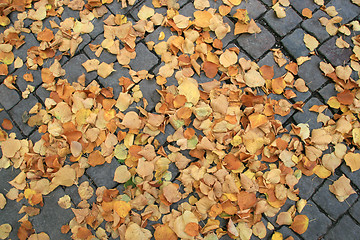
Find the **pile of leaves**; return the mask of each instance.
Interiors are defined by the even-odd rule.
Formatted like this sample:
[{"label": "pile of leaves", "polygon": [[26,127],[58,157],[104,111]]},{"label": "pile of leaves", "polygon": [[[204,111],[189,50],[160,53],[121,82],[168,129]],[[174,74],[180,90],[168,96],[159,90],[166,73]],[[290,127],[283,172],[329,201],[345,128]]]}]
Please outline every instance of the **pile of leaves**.
[{"label": "pile of leaves", "polygon": [[[222,40],[228,33],[241,34],[257,34],[262,30],[249,18],[246,9],[238,9],[241,0],[224,0],[219,9],[211,9],[208,0],[195,0],[194,19],[178,14],[179,4],[174,1],[153,0],[154,8],[167,7],[167,16],[161,15],[145,5],[138,12],[139,21],[134,23],[121,14],[111,15],[104,21],[104,41],[99,45],[89,45],[98,58],[104,50],[116,56],[117,63],[128,69],[131,77],[111,78],[115,66],[93,58],[81,64],[87,72],[94,71],[108,81],[117,81],[123,90],[116,97],[112,88],[103,88],[94,80],[81,75],[76,82],[70,83],[64,78],[65,70],[61,68],[60,61],[63,55],[73,56],[82,40],[81,35],[93,31],[92,19],[102,17],[108,10],[103,4],[113,1],[85,1],[80,0],[57,2],[43,0],[33,3],[33,9],[24,11],[32,2],[2,4],[2,25],[8,25],[7,16],[12,10],[21,11],[16,22],[1,35],[0,57],[2,74],[7,75],[7,66],[13,63],[15,67],[22,67],[21,59],[16,61],[11,49],[19,47],[25,42],[21,32],[34,32],[41,45],[29,48],[26,64],[29,69],[40,69],[44,88],[51,91],[43,106],[39,103],[30,109],[29,126],[37,126],[42,135],[40,141],[20,140],[2,130],[0,136],[3,156],[0,160],[0,168],[15,167],[22,171],[10,183],[13,187],[5,196],[0,195],[0,209],[4,208],[7,199],[19,201],[25,198],[29,204],[20,210],[27,214],[20,219],[21,226],[17,231],[19,239],[50,239],[46,233],[35,233],[29,218],[38,214],[44,197],[60,186],[69,187],[76,184],[87,168],[118,161],[120,165],[115,172],[112,180],[124,186],[124,191],[99,186],[95,191],[87,181],[77,186],[81,201],[75,208],[69,195],[62,196],[57,203],[64,209],[71,208],[75,216],[68,224],[60,227],[63,234],[71,231],[73,239],[107,239],[110,233],[113,238],[128,239],[192,239],[196,238],[215,239],[227,234],[232,238],[249,239],[254,235],[263,239],[275,227],[270,223],[264,224],[262,216],[277,217],[276,224],[288,226],[299,235],[307,230],[309,218],[301,213],[307,201],[299,198],[299,190],[296,186],[303,174],[309,176],[315,174],[321,178],[328,178],[343,161],[354,171],[360,169],[360,157],[354,150],[360,146],[359,101],[359,83],[351,78],[352,71],[360,71],[360,36],[353,37],[351,66],[333,66],[321,62],[320,67],[324,74],[335,82],[338,94],[329,100],[328,105],[339,111],[332,119],[324,114],[328,106],[312,106],[310,110],[319,113],[318,121],[323,123],[323,127],[311,131],[307,123],[291,124],[291,129],[286,130],[275,116],[287,116],[294,109],[301,111],[304,103],[292,101],[297,92],[308,92],[305,81],[297,77],[298,66],[311,58],[304,56],[289,64],[279,49],[272,49],[275,62],[288,71],[282,77],[274,78],[274,66],[259,66],[254,62],[239,57],[240,50],[235,47],[224,49]],[[158,43],[148,41],[146,46],[160,56],[163,63],[156,77],[145,70],[135,71],[128,65],[136,56],[136,42],[161,25],[171,29],[174,35],[165,40],[164,32],[160,33]],[[162,88],[158,92],[161,97],[154,110],[147,111],[147,101],[143,97],[138,83],[155,79]],[[355,193],[346,177],[342,175],[329,189],[342,202]],[[58,24],[50,20],[52,29],[43,28],[42,22],[46,17],[62,15],[63,5],[80,12],[80,21],[69,18]],[[323,8],[333,19],[321,21],[333,36],[338,32],[348,35],[349,28],[345,25],[337,26],[341,21],[332,10]],[[287,1],[280,0],[272,7],[279,18],[284,17]],[[319,44],[313,36],[305,35],[304,42],[312,52]],[[0,238],[6,238],[12,230],[9,224],[0,225]],[[9,75],[3,83],[10,88],[15,89],[16,76]],[[170,124],[175,133],[166,136],[166,145],[159,140]],[[228,15],[236,21],[234,30],[222,19]],[[44,59],[55,58],[50,68],[42,67]],[[195,75],[212,79],[202,84],[193,79]],[[29,29],[23,27],[25,18],[34,20]],[[12,129],[10,120],[1,124],[4,129]],[[30,84],[23,96],[27,97],[34,89]],[[279,212],[286,202],[291,202],[291,208]],[[338,46],[351,47],[339,37]],[[271,99],[268,94],[283,95],[279,100]],[[180,173],[174,176],[169,166],[174,166]],[[176,78],[176,85],[168,84],[168,78]],[[282,239],[281,233],[274,232],[273,239]],[[95,193],[96,201],[90,205],[88,201]],[[360,23],[355,22],[351,26],[356,32]],[[31,83],[34,77],[29,73],[25,78]],[[234,15],[230,16],[231,8],[237,8]],[[312,17],[306,10],[303,16]],[[99,226],[105,221],[105,229]],[[136,1],[127,1],[132,6]],[[331,148],[330,153],[322,153]]]}]

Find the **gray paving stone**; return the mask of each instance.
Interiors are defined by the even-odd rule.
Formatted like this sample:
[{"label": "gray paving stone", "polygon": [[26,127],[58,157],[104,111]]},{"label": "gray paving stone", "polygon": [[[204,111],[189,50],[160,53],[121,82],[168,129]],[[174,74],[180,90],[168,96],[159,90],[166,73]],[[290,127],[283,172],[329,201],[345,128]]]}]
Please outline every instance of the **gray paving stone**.
[{"label": "gray paving stone", "polygon": [[297,58],[301,56],[307,56],[309,53],[309,51],[305,45],[304,40],[303,42],[305,32],[301,29],[296,29],[295,31],[281,40],[282,43],[289,53],[295,58]]},{"label": "gray paving stone", "polygon": [[324,180],[320,178],[315,175],[309,176],[307,176],[303,174],[299,182],[296,186],[299,190],[299,197],[303,199],[308,200],[317,189]]},{"label": "gray paving stone", "polygon": [[301,92],[297,91],[295,88],[291,89],[297,96],[294,98],[291,99],[296,102],[300,101],[304,102],[311,96],[312,92],[310,90],[306,92]]},{"label": "gray paving stone", "polygon": [[15,133],[17,138],[23,138],[23,136],[21,132],[16,125],[14,121],[9,114],[5,111],[1,111],[0,114],[0,125],[2,124],[5,119],[7,119],[11,121],[13,125],[13,128],[10,130],[6,130],[2,128],[2,130],[4,130],[7,134],[14,133]]},{"label": "gray paving stone", "polygon": [[[18,202],[7,199],[7,202],[4,208],[5,209],[0,210],[0,225],[7,223],[11,225],[12,226],[12,230],[8,239],[18,239],[17,235],[17,231],[21,224],[17,221],[22,217],[18,213],[23,204],[24,204],[25,200]],[[7,168],[9,169],[0,169],[0,193],[1,193],[5,195],[12,187],[8,182],[12,180],[20,173],[19,169],[15,169],[12,167]]]},{"label": "gray paving stone", "polygon": [[[327,17],[328,19],[328,15],[326,13],[321,10],[317,10],[314,14],[313,12],[313,17],[310,19],[306,19],[306,20],[302,22],[301,26],[308,32],[315,36],[319,42],[322,42],[331,36],[327,33],[325,26],[322,26],[319,21],[319,18],[323,17]],[[301,2],[303,1],[298,1]]]},{"label": "gray paving stone", "polygon": [[62,21],[64,21],[66,19],[71,17],[75,19],[75,20],[78,19],[79,19],[79,11],[75,11],[71,9],[66,6],[62,6],[64,7],[64,10],[61,16]]},{"label": "gray paving stone", "polygon": [[328,79],[324,76],[319,68],[319,65],[322,60],[319,57],[315,56],[311,56],[311,59],[308,61],[299,66],[298,76],[303,79],[310,90],[314,91],[316,90],[324,84],[327,80]]},{"label": "gray paving stone", "polygon": [[265,12],[266,12],[266,7],[258,0],[249,0],[245,1],[242,1],[240,5],[233,7],[230,13],[231,16],[235,14],[237,9],[246,9],[251,20],[252,19],[256,19]]},{"label": "gray paving stone", "polygon": [[[327,180],[326,180],[322,186],[319,189],[312,197],[313,201],[325,211],[331,219],[335,221],[341,215],[347,211],[356,200],[358,196],[355,194],[350,195],[344,202],[340,202],[336,199],[335,195],[330,192],[329,189],[329,185],[333,184],[333,181]],[[333,176],[329,178],[333,179],[331,180],[337,180],[339,176]]]},{"label": "gray paving stone", "polygon": [[42,87],[40,87],[36,89],[35,94],[35,95],[39,97],[43,102],[44,103],[46,98],[50,97],[50,91],[48,91]]},{"label": "gray paving stone", "polygon": [[52,30],[54,33],[55,35],[56,33],[59,29],[55,29],[51,28],[51,26],[50,21],[54,21],[56,23],[60,26],[61,20],[59,17],[53,16],[51,17],[47,17],[47,18],[43,20],[43,28],[45,28],[45,27]]},{"label": "gray paving stone", "polygon": [[146,70],[148,71],[157,64],[159,60],[158,59],[153,53],[149,51],[147,47],[142,43],[138,43],[135,49],[136,51],[136,55],[135,59],[132,59],[129,65],[130,65],[131,68],[136,71],[142,70]]},{"label": "gray paving stone", "polygon": [[344,215],[340,221],[332,228],[324,238],[326,240],[350,239],[358,239],[360,234],[360,228],[358,224],[352,219],[347,215]]},{"label": "gray paving stone", "polygon": [[286,13],[286,17],[284,18],[278,18],[273,10],[268,11],[265,15],[264,18],[265,20],[272,29],[278,34],[282,37],[289,33],[292,30],[302,21],[302,18],[291,8],[287,8]]},{"label": "gray paving stone", "polygon": [[20,101],[20,97],[16,90],[13,90],[8,88],[3,84],[1,84],[0,87],[0,102],[7,111]]},{"label": "gray paving stone", "polygon": [[332,222],[325,214],[321,212],[313,201],[308,201],[307,205],[305,207],[301,213],[302,214],[306,215],[309,219],[309,223],[307,231],[301,235],[304,239],[318,239],[326,233],[332,224]]},{"label": "gray paving stone", "polygon": [[241,34],[237,39],[238,42],[241,47],[255,59],[259,58],[262,55],[268,50],[274,46],[275,42],[275,37],[266,29],[261,25],[259,24],[257,25],[261,28],[261,32],[257,34]]},{"label": "gray paving stone", "polygon": [[359,222],[360,222],[360,202],[359,200],[350,208],[349,212],[351,216]]},{"label": "gray paving stone", "polygon": [[89,176],[94,182],[97,188],[98,187],[104,186],[109,189],[114,188],[117,184],[117,183],[113,181],[114,174],[116,169],[120,165],[114,158],[111,163],[107,163],[93,167],[87,168],[86,172]]},{"label": "gray paving stone", "polygon": [[[94,193],[92,197],[86,201],[91,205],[96,201],[96,196],[95,192],[96,190],[95,186],[94,186],[86,175],[83,175],[83,176],[79,178],[78,183],[77,185],[73,185],[70,187],[66,187],[65,190],[64,189],[66,195],[69,195],[72,201],[75,205],[76,206],[82,201],[78,192],[78,185],[79,187],[81,183],[85,182],[89,182],[91,187],[94,189]],[[72,207],[74,207],[73,205]]]},{"label": "gray paving stone", "polygon": [[74,216],[73,212],[69,209],[64,209],[59,206],[57,202],[59,198],[64,196],[65,194],[62,188],[58,187],[58,188],[49,194],[43,197],[44,205],[41,209],[40,214],[36,216],[32,217],[31,221],[37,233],[41,232],[45,232],[49,235],[50,239],[70,239],[70,231],[67,235],[62,234],[60,229],[62,225],[68,224],[69,222]]},{"label": "gray paving stone", "polygon": [[[23,65],[22,67],[16,70],[16,71],[12,74],[17,76],[16,84],[18,85],[19,89],[19,90],[23,92],[27,87],[29,85],[36,87],[42,84],[41,72],[27,69],[26,65]],[[28,82],[24,80],[23,75],[28,73],[32,74],[34,82]]]},{"label": "gray paving stone", "polygon": [[[90,48],[88,44],[84,49],[85,54],[90,58],[88,59],[97,59],[101,62],[111,63],[116,61],[116,55],[112,54],[105,49],[104,49],[99,57],[96,57],[95,52],[93,52]],[[105,39],[103,35],[102,34],[98,36],[89,44],[97,45],[101,45],[102,41]]]},{"label": "gray paving stone", "polygon": [[[159,26],[156,30],[149,34],[145,37],[145,42],[147,42],[152,41],[156,43],[156,44],[162,41],[167,41],[169,38],[170,37],[177,34],[176,32],[172,32],[169,27]],[[160,41],[158,38],[162,31],[165,35],[165,38],[162,40]]]},{"label": "gray paving stone", "polygon": [[291,4],[292,7],[301,14],[303,9],[306,8],[310,9],[312,11],[319,8],[319,6],[315,4],[313,0],[303,0],[301,1],[292,1]]},{"label": "gray paving stone", "polygon": [[272,2],[272,0],[261,0],[261,2],[270,7],[273,5]]},{"label": "gray paving stone", "polygon": [[44,135],[38,132],[39,131],[35,131],[27,138],[29,139],[34,143],[35,143],[41,139],[41,136]]},{"label": "gray paving stone", "polygon": [[[319,100],[316,98],[312,98],[307,101],[302,109],[303,109],[303,112],[297,112],[293,117],[297,124],[301,123],[305,123],[309,124],[309,128],[312,129],[314,129],[322,127],[323,124],[318,122],[317,121],[318,113],[312,112],[308,110],[314,105],[323,105],[323,103]],[[328,116],[331,117],[333,116],[330,110],[325,110],[323,113]]]},{"label": "gray paving stone", "polygon": [[321,89],[319,90],[319,94],[323,97],[326,102],[328,101],[330,97],[335,96],[337,95],[337,91],[335,89],[335,84],[331,83],[328,84]]},{"label": "gray paving stone", "polygon": [[289,227],[285,226],[282,227],[277,231],[283,234],[283,239],[286,239],[291,236],[292,238],[293,236],[294,240],[300,240],[300,239]]},{"label": "gray paving stone", "polygon": [[[284,67],[279,67],[277,63],[274,60],[273,53],[271,52],[269,52],[262,58],[260,60],[258,63],[258,64],[260,67],[264,65],[273,66],[274,72],[274,78],[276,78],[280,77],[286,73],[287,71],[285,68],[286,65],[282,66]],[[289,61],[288,59],[285,55],[285,59],[286,59],[288,63]]]},{"label": "gray paving stone", "polygon": [[336,41],[337,37],[335,36],[334,36],[322,44],[319,48],[319,52],[325,56],[332,65],[337,66],[342,65],[347,62],[349,61],[349,57],[352,55],[352,51],[349,49],[345,48],[341,49],[336,46]]},{"label": "gray paving stone", "polygon": [[[27,55],[27,50],[32,47],[35,46],[39,46],[39,43],[32,33],[22,33],[20,34],[25,36],[25,43],[18,48],[19,49],[13,48],[13,52],[16,60],[17,56],[18,57],[22,59],[25,63]],[[12,66],[14,65],[12,64],[11,64]]]},{"label": "gray paving stone", "polygon": [[155,78],[147,80],[145,79],[140,82],[139,85],[144,97],[147,101],[148,102],[148,106],[146,108],[147,111],[151,111],[155,108],[156,104],[160,101],[160,94],[155,90],[159,90],[162,88],[156,83],[156,79]]},{"label": "gray paving stone", "polygon": [[226,36],[222,39],[221,40],[223,44],[223,47],[226,47],[229,43],[235,39],[236,39],[237,36],[234,35],[234,29],[235,25],[234,24],[228,17],[224,16],[223,21],[224,19],[224,23],[226,23],[230,26],[231,30]]},{"label": "gray paving stone", "polygon": [[[91,22],[94,26],[94,30],[91,32],[87,34],[93,39],[100,34],[103,33],[104,29],[104,25],[103,21],[107,19],[111,14],[111,12],[109,11],[102,16],[103,17],[98,18],[94,18]],[[118,1],[114,1],[112,2],[116,2]]]},{"label": "gray paving stone", "polygon": [[80,54],[73,57],[62,67],[66,72],[65,76],[63,78],[68,80],[69,83],[76,82],[79,76],[80,76],[84,73],[86,77],[86,83],[88,83],[95,79],[97,75],[96,71],[91,71],[93,72],[86,73],[86,71],[81,64],[88,60],[87,56],[84,54]]},{"label": "gray paving stone", "polygon": [[128,69],[123,67],[118,63],[116,62],[113,67],[115,71],[110,74],[107,78],[103,78],[99,76],[98,77],[98,81],[105,87],[112,87],[113,89],[114,97],[117,98],[122,89],[120,85],[119,84],[119,78],[124,77],[131,78],[129,74],[129,70]]},{"label": "gray paving stone", "polygon": [[80,51],[84,49],[84,47],[88,45],[91,41],[91,38],[89,34],[82,34],[81,36],[83,40],[82,41],[77,48],[75,52],[75,54],[79,53]]},{"label": "gray paving stone", "polygon": [[360,7],[352,3],[351,4],[351,0],[331,0],[327,5],[326,3],[326,7],[333,6],[335,7],[337,12],[338,12],[338,16],[341,16],[343,19],[342,24],[347,23],[351,20],[358,16],[360,13]]},{"label": "gray paving stone", "polygon": [[23,133],[27,136],[29,135],[34,128],[35,127],[31,127],[27,125],[29,124],[22,122],[27,119],[23,119],[23,115],[26,115],[28,112],[38,101],[33,95],[34,94],[30,94],[28,98],[22,100],[9,111],[10,114]]}]

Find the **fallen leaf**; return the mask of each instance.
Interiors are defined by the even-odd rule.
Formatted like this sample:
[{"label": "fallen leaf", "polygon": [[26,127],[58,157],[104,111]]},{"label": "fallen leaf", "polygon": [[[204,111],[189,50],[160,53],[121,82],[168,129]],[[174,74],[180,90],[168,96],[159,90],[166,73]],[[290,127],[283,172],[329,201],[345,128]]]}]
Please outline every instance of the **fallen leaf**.
[{"label": "fallen leaf", "polygon": [[103,78],[107,78],[113,71],[116,71],[113,68],[113,63],[110,64],[103,62],[98,66],[97,73],[98,75]]},{"label": "fallen leaf", "polygon": [[350,180],[346,177],[343,175],[331,185],[329,185],[329,190],[335,195],[337,199],[341,202],[345,201],[351,194],[356,194],[356,193],[353,189],[350,184]]},{"label": "fallen leaf", "polygon": [[128,170],[127,166],[125,165],[120,165],[115,171],[114,175],[114,179],[113,179],[115,182],[124,183],[128,181],[131,177],[131,173]]},{"label": "fallen leaf", "polygon": [[0,239],[7,239],[9,237],[10,233],[12,230],[12,228],[10,224],[6,223],[1,225],[0,226]]},{"label": "fallen leaf", "polygon": [[319,45],[319,43],[316,38],[308,34],[304,34],[304,42],[306,46],[310,51],[314,51]]},{"label": "fallen leaf", "polygon": [[356,171],[360,169],[360,155],[359,153],[355,153],[349,152],[344,157],[345,162],[347,166],[349,166],[352,172]]},{"label": "fallen leaf", "polygon": [[305,215],[297,215],[293,220],[293,222],[290,227],[292,230],[299,234],[301,234],[305,233],[307,229],[309,224],[309,220],[307,216]]}]

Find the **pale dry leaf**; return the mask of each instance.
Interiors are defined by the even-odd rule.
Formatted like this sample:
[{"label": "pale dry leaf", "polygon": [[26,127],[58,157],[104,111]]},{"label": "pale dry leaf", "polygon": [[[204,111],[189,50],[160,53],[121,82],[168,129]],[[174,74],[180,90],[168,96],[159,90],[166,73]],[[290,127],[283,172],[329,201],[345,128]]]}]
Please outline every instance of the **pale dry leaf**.
[{"label": "pale dry leaf", "polygon": [[350,179],[349,179],[343,175],[331,185],[329,187],[330,192],[332,192],[340,202],[342,202],[346,200],[351,194],[356,194],[356,193],[353,189],[350,184]]},{"label": "pale dry leaf", "polygon": [[245,73],[244,78],[244,80],[247,86],[252,87],[260,87],[265,85],[265,80],[259,72],[253,69],[250,69],[249,71]]},{"label": "pale dry leaf", "polygon": [[0,194],[0,209],[4,209],[4,208],[6,204],[6,200],[5,196],[1,193]]},{"label": "pale dry leaf", "polygon": [[94,190],[88,181],[84,181],[86,182],[81,183],[79,187],[78,186],[78,191],[79,195],[82,200],[87,200],[91,198],[93,196]]},{"label": "pale dry leaf", "polygon": [[336,42],[336,46],[339,48],[349,48],[350,46],[350,44],[349,44],[345,41],[341,38],[343,37],[338,37],[340,38],[337,38]]},{"label": "pale dry leaf", "polygon": [[1,225],[0,226],[0,239],[7,239],[9,237],[10,233],[12,230],[12,228],[10,224],[6,223]]},{"label": "pale dry leaf", "polygon": [[131,177],[131,173],[128,170],[127,166],[125,165],[121,165],[115,170],[114,177],[113,181],[120,183],[124,183],[128,181]]},{"label": "pale dry leaf", "polygon": [[238,60],[237,57],[236,53],[227,49],[226,49],[224,53],[220,55],[220,56],[219,60],[222,65],[227,68],[228,67],[234,64],[236,64],[237,60]]},{"label": "pale dry leaf", "polygon": [[35,234],[29,235],[31,236],[27,239],[30,240],[50,240],[50,237],[44,232],[40,232],[42,233]]},{"label": "pale dry leaf", "polygon": [[138,15],[139,19],[144,20],[146,20],[154,15],[155,13],[154,9],[149,7],[145,5],[143,5],[143,6],[139,11],[137,15]]},{"label": "pale dry leaf", "polygon": [[334,17],[339,13],[337,12],[335,7],[334,6],[330,6],[326,8],[325,7],[325,11],[329,16]]},{"label": "pale dry leaf", "polygon": [[107,78],[113,71],[115,71],[113,67],[114,63],[109,64],[105,62],[103,62],[98,66],[97,73],[98,75],[103,78]]},{"label": "pale dry leaf", "polygon": [[23,66],[23,60],[21,58],[17,57],[14,62],[14,68],[17,68],[15,69],[20,68]]},{"label": "pale dry leaf", "polygon": [[319,43],[316,38],[308,34],[304,34],[304,39],[303,39],[306,46],[310,51],[314,51],[319,45]]},{"label": "pale dry leaf", "polygon": [[94,59],[90,59],[86,61],[87,62],[82,63],[82,65],[85,69],[88,72],[98,70],[100,62],[98,61],[100,60]]},{"label": "pale dry leaf", "polygon": [[276,4],[272,6],[272,10],[273,9],[275,13],[278,18],[285,18],[286,16],[285,8],[281,7],[279,3],[276,3]]},{"label": "pale dry leaf", "polygon": [[71,206],[71,199],[69,195],[64,195],[64,196],[59,198],[58,203],[59,206],[64,209],[69,209]]}]

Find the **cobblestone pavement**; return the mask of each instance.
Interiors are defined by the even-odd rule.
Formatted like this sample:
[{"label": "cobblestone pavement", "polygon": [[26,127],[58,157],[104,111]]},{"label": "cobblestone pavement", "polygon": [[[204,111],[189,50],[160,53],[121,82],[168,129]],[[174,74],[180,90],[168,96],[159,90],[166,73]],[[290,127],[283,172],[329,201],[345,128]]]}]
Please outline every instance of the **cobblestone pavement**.
[{"label": "cobblestone pavement", "polygon": [[[286,127],[293,123],[309,123],[311,128],[319,127],[315,113],[309,112],[309,108],[314,105],[325,104],[328,99],[335,94],[334,83],[320,72],[318,65],[323,58],[334,65],[340,65],[349,60],[352,51],[345,49],[340,49],[335,46],[335,37],[331,37],[319,23],[318,18],[326,14],[311,0],[297,0],[291,1],[291,7],[287,8],[285,19],[277,19],[271,8],[271,0],[250,0],[242,2],[239,8],[247,8],[250,17],[255,19],[261,29],[261,33],[252,35],[244,34],[237,36],[230,34],[222,41],[229,47],[238,47],[244,57],[255,61],[260,65],[274,65],[276,74],[285,73],[284,69],[277,67],[273,59],[270,49],[275,48],[280,48],[289,60],[295,61],[298,56],[310,56],[311,60],[300,66],[298,75],[305,80],[310,92],[299,94],[295,101],[305,101],[304,112],[294,111],[290,115],[280,119]],[[323,180],[315,176],[302,178],[298,185],[300,189],[300,197],[307,200],[308,204],[304,211],[311,221],[308,230],[301,236],[286,227],[277,227],[276,220],[269,218],[265,220],[273,223],[278,231],[282,233],[285,239],[290,235],[297,239],[359,239],[360,231],[360,201],[357,194],[351,195],[347,200],[341,203],[329,191],[328,185],[344,173],[352,181],[353,188],[359,193],[360,187],[360,177],[359,172],[352,173],[344,163],[336,171],[336,175],[327,180]],[[30,127],[22,121],[26,118],[26,112],[37,102],[43,103],[50,93],[41,87],[41,79],[38,71],[28,70],[25,65],[19,69],[10,68],[8,72],[18,76],[17,87],[23,92],[27,85],[23,78],[23,74],[31,72],[34,76],[33,85],[37,88],[27,99],[23,99],[18,91],[8,89],[4,84],[0,84],[0,107],[5,109],[0,114],[0,123],[5,119],[10,119],[14,125],[12,131],[18,136],[36,141],[41,137],[36,128]],[[116,82],[106,81],[94,72],[87,73],[80,65],[88,59],[94,58],[94,53],[89,49],[89,44],[99,44],[103,40],[101,23],[110,13],[117,14],[125,14],[131,20],[136,21],[139,8],[144,4],[152,7],[151,0],[145,0],[132,7],[121,9],[115,1],[107,6],[110,11],[101,18],[93,20],[95,27],[93,33],[82,35],[84,39],[73,58],[63,58],[61,62],[62,66],[66,71],[66,77],[70,82],[76,80],[84,72],[87,79],[95,79],[103,86],[109,86],[114,88],[115,97],[119,94],[120,89]],[[73,216],[70,209],[65,210],[58,207],[57,200],[66,193],[70,195],[75,205],[80,201],[76,186],[68,188],[59,188],[44,198],[44,205],[39,215],[32,218],[32,222],[37,232],[46,231],[52,239],[69,239],[71,235],[63,235],[58,227],[67,223]],[[137,56],[129,65],[135,70],[145,69],[156,75],[161,64],[158,56],[147,48],[145,43],[151,40],[156,42],[160,32],[164,31],[167,37],[171,34],[169,30],[159,26],[155,31],[138,42],[136,49]],[[113,174],[118,163],[114,161],[110,164],[89,168],[81,179],[79,183],[89,180],[95,187],[104,186],[108,188],[118,187],[113,180]],[[349,0],[332,0],[326,1],[326,6],[334,5],[345,23],[359,19],[360,9]],[[10,223],[15,230],[20,226],[18,222],[19,217],[18,212],[24,202],[8,201],[6,207],[0,211],[0,225],[6,222]],[[149,104],[148,108],[152,109],[159,98],[155,90],[159,88],[154,81],[142,81],[140,87]],[[17,169],[10,168],[0,170],[0,192],[4,194],[12,187],[7,183],[19,173]],[[28,48],[39,44],[33,33],[25,34],[25,44],[15,51],[15,56],[19,56],[25,63]],[[306,32],[312,35],[321,43],[316,54],[311,56],[303,41],[303,36]],[[180,14],[191,16],[195,10],[192,2],[181,0]],[[110,77],[117,80],[120,76],[129,76],[127,71],[117,63],[113,66],[116,71]],[[62,20],[68,17],[79,18],[79,13],[65,7]],[[117,61],[114,56],[105,53],[100,56],[100,61],[109,63]],[[304,18],[301,13],[304,8],[308,8],[313,11],[313,18],[309,19]],[[211,7],[218,7],[221,1],[211,1]],[[13,12],[10,16],[12,23],[16,20],[17,13]],[[11,239],[16,239],[16,230],[10,234]],[[199,77],[197,81],[207,81],[207,77]],[[326,114],[332,116],[335,112],[327,110]],[[43,65],[48,66],[52,65],[51,59]],[[233,29],[234,24],[231,19],[227,19]],[[48,26],[50,19],[46,19],[44,25]],[[55,22],[59,22],[59,18],[51,17]],[[156,9],[162,14],[166,9]],[[28,26],[32,23],[25,21],[25,25]],[[5,29],[0,26],[0,32]],[[170,127],[166,132],[172,132]]]}]

